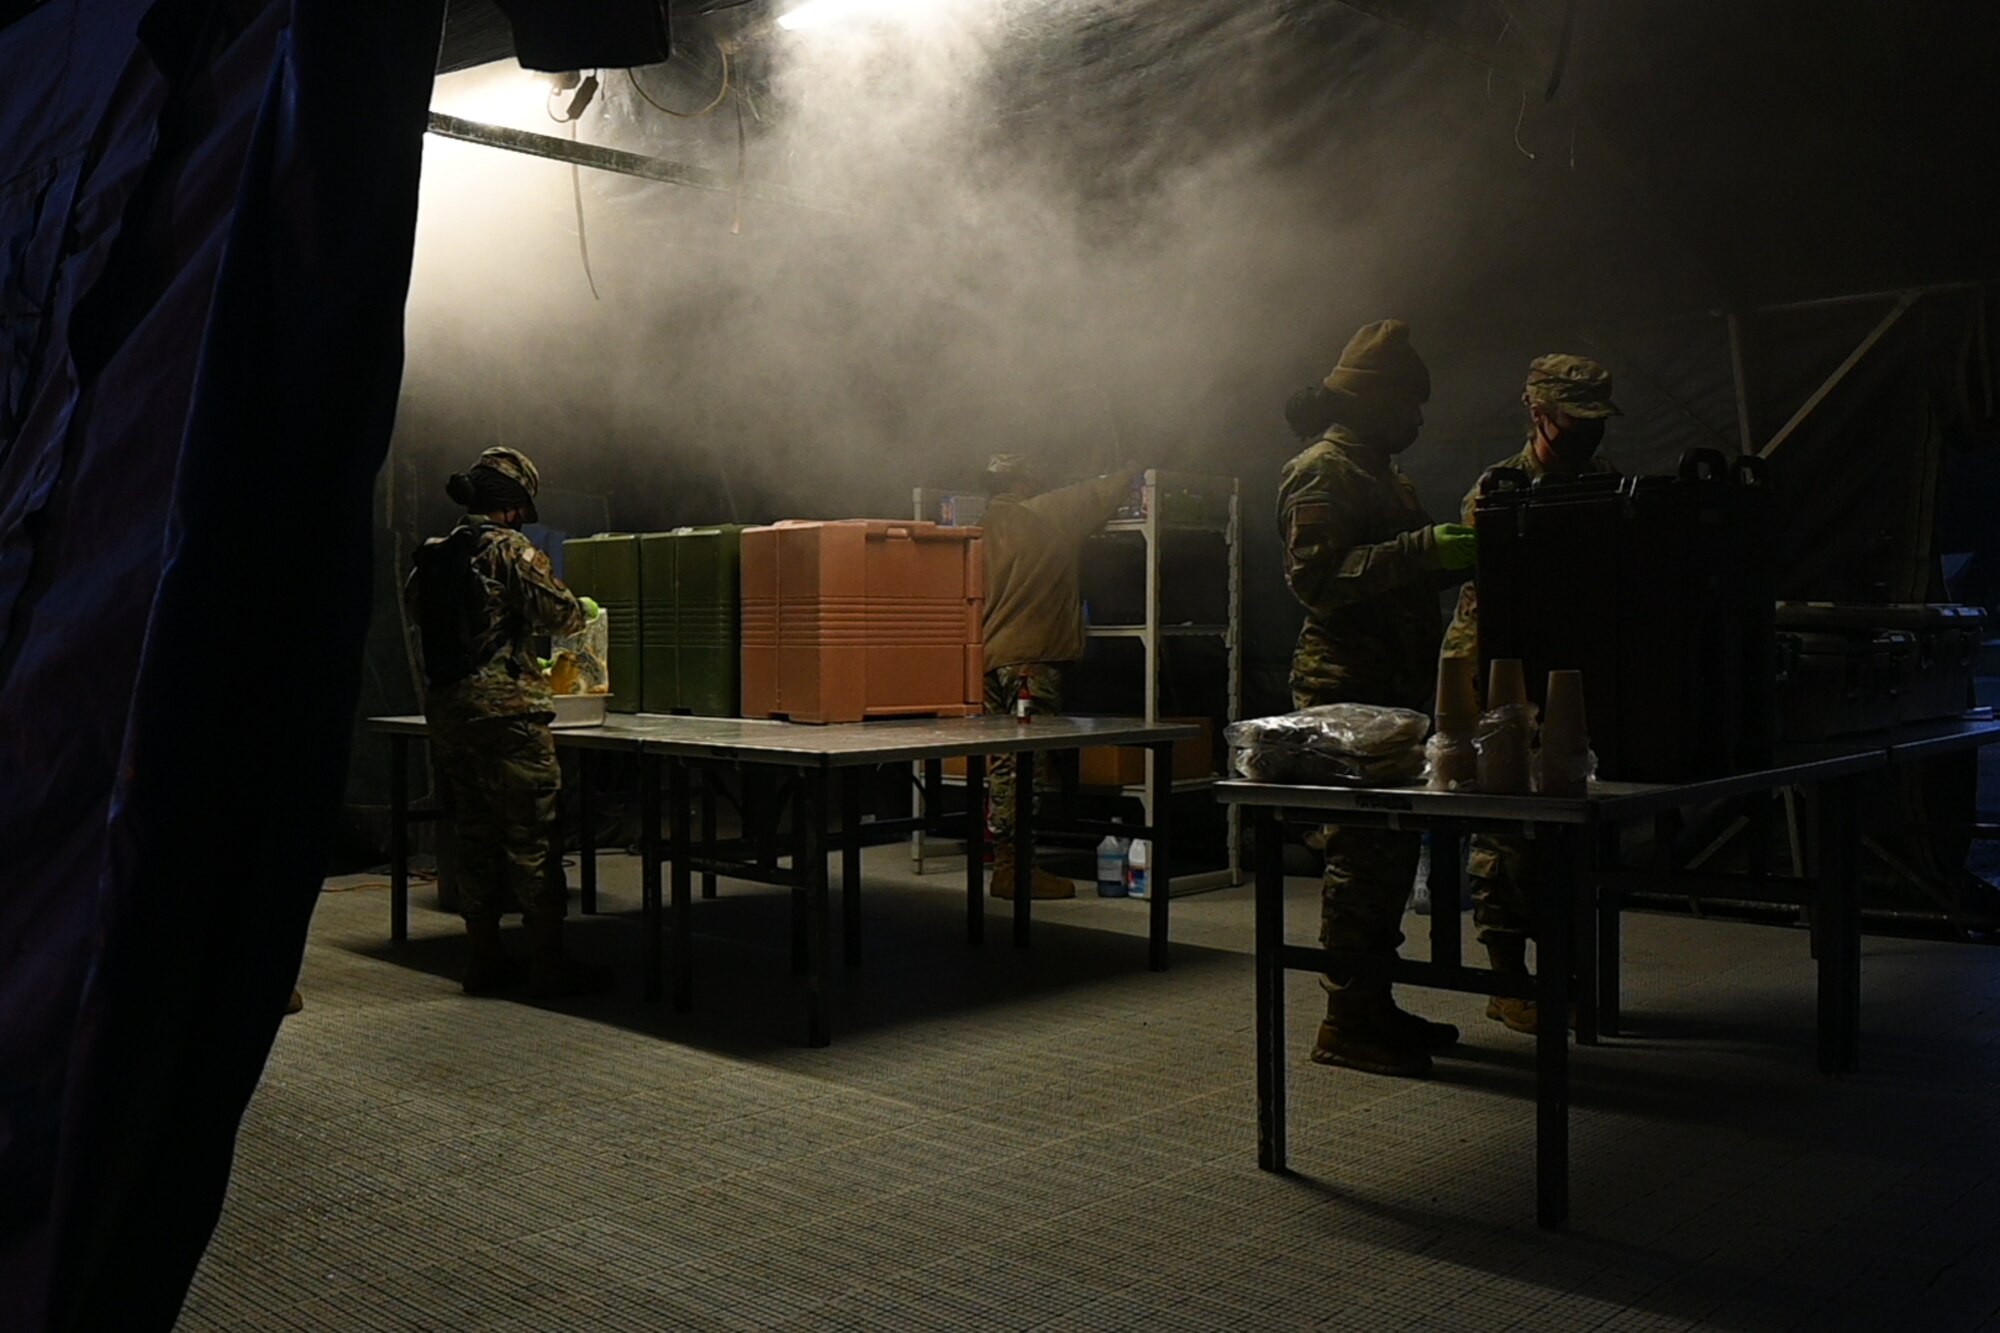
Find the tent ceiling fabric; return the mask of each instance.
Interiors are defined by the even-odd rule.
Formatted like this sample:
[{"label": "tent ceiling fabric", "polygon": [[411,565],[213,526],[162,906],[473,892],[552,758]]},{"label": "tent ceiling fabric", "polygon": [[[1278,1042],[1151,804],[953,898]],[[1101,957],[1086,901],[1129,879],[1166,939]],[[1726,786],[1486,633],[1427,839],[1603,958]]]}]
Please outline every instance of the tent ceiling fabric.
[{"label": "tent ceiling fabric", "polygon": [[[1574,7],[1574,31],[1553,101],[1580,112],[1615,149],[1637,188],[1707,267],[1731,304],[1740,305],[1993,274],[1998,233],[1966,199],[1984,164],[1980,129],[2000,122],[2000,85],[1980,68],[2000,31],[2000,6],[1917,0],[1891,5],[1845,0],[1805,22],[1791,6],[1690,5],[1677,0],[1291,0],[1282,6],[1307,42],[1335,30],[1313,17],[1342,11],[1416,33],[1541,102],[1556,71],[1565,15]],[[442,72],[509,57],[513,48],[508,21],[491,0],[452,0],[438,66]],[[713,5],[674,6],[690,16]]]}]

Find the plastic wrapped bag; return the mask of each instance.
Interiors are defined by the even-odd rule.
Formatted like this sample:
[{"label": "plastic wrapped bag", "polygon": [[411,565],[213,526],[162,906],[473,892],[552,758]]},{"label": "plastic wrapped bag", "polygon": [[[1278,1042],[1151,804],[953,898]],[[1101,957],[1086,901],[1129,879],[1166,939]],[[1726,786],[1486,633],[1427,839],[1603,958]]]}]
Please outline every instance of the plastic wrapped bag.
[{"label": "plastic wrapped bag", "polygon": [[1425,744],[1430,789],[1438,791],[1471,791],[1477,789],[1477,768],[1478,758],[1474,735],[1470,732],[1452,733],[1440,732],[1432,736]]},{"label": "plastic wrapped bag", "polygon": [[1587,749],[1563,753],[1543,747],[1535,750],[1532,763],[1533,790],[1536,794],[1563,797],[1581,797],[1588,793],[1589,783],[1596,778],[1597,757],[1594,751]]},{"label": "plastic wrapped bag", "polygon": [[1477,787],[1480,792],[1495,794],[1527,794],[1531,789],[1531,750],[1536,711],[1532,704],[1514,704],[1488,710],[1481,715],[1473,737],[1477,758]]},{"label": "plastic wrapped bag", "polygon": [[1410,710],[1357,704],[1332,704],[1306,709],[1295,713],[1234,723],[1225,730],[1235,771],[1248,780],[1316,785],[1401,785],[1421,780],[1425,772],[1423,741],[1430,725],[1427,716]]},{"label": "plastic wrapped bag", "polygon": [[552,638],[550,665],[548,671],[551,691],[558,695],[607,693],[609,689],[608,668],[608,612],[601,609],[578,633]]}]

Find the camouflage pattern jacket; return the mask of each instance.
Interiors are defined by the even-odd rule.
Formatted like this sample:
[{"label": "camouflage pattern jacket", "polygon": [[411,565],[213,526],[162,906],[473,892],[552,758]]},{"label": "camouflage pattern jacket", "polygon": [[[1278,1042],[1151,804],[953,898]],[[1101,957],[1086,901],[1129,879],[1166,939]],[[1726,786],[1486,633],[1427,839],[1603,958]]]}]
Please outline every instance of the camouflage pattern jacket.
[{"label": "camouflage pattern jacket", "polygon": [[[1477,591],[1475,581],[1468,580],[1462,585],[1457,605],[1441,650],[1441,656],[1448,658],[1467,658],[1477,663],[1479,659]],[[1468,526],[1473,526],[1478,502],[1495,471],[1512,470],[1524,473],[1533,483],[1547,475],[1548,470],[1537,456],[1532,438],[1520,453],[1487,469],[1465,496],[1461,508],[1461,522]],[[1593,458],[1584,471],[1593,474],[1613,473],[1616,469],[1600,458]],[[1484,682],[1478,682],[1482,696]]]},{"label": "camouflage pattern jacket", "polygon": [[1430,520],[1409,481],[1386,451],[1368,446],[1348,428],[1337,425],[1283,468],[1277,510],[1288,586],[1308,612],[1295,652],[1290,682],[1298,705],[1348,701],[1409,707],[1430,711],[1442,624],[1438,595],[1446,584],[1440,570]]},{"label": "camouflage pattern jacket", "polygon": [[[478,656],[492,655],[473,675],[448,686],[426,688],[426,715],[433,723],[460,724],[484,718],[533,716],[548,720],[554,716],[550,690],[533,653],[535,634],[568,635],[583,628],[581,605],[555,575],[545,554],[518,532],[469,514],[456,529],[477,528],[480,539],[472,563],[486,591],[487,627],[478,643]],[[413,577],[405,588],[412,624],[421,624],[418,581]]]}]

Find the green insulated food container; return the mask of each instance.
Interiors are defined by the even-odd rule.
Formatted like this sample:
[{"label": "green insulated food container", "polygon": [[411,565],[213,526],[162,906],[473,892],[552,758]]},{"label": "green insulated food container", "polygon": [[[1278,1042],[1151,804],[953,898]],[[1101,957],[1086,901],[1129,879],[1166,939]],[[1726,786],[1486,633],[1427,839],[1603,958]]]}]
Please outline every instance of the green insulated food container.
[{"label": "green insulated food container", "polygon": [[575,595],[595,598],[608,616],[608,662],[610,693],[607,707],[613,712],[640,712],[644,666],[642,644],[640,538],[633,534],[601,534],[564,542],[565,583]]},{"label": "green insulated food container", "polygon": [[647,712],[736,717],[740,699],[740,525],[722,525],[646,535],[640,539],[641,630],[644,662],[643,707]]}]

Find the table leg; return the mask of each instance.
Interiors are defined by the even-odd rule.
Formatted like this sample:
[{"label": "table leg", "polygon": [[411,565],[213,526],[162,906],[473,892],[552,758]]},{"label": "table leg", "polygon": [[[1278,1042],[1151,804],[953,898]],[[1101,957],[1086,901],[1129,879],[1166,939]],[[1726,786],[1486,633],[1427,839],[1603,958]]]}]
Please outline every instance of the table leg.
[{"label": "table leg", "polygon": [[673,988],[673,1006],[676,1012],[687,1012],[691,1007],[692,992],[691,975],[691,910],[692,888],[691,852],[692,842],[689,813],[690,786],[688,765],[685,760],[675,757],[668,759],[668,796],[671,823],[670,844],[672,859],[671,887],[672,907],[670,962]]},{"label": "table leg", "polygon": [[1542,1229],[1559,1230],[1567,1228],[1569,1206],[1568,1149],[1569,1071],[1569,1035],[1566,1019],[1572,997],[1571,974],[1575,914],[1571,909],[1572,895],[1581,891],[1589,866],[1587,843],[1578,831],[1566,828],[1556,831],[1557,845],[1538,920],[1543,923],[1538,947],[1537,1118],[1537,1222]]},{"label": "table leg", "polygon": [[923,824],[913,836],[913,853],[915,873],[921,875],[924,870],[926,842],[931,831],[939,827],[945,806],[942,760],[927,760],[922,763],[922,783],[919,797]]},{"label": "table leg", "polygon": [[1033,827],[1036,763],[1037,755],[1023,751],[1015,755],[1014,820],[1013,838],[1015,855],[1016,875],[1013,887],[1013,943],[1016,948],[1027,948],[1030,942],[1032,883],[1035,860],[1035,841]]},{"label": "table leg", "polygon": [[1152,756],[1150,798],[1152,810],[1152,824],[1149,830],[1151,857],[1149,868],[1149,968],[1154,971],[1165,971],[1169,965],[1169,918],[1172,878],[1170,826],[1174,744],[1170,742],[1149,746]]},{"label": "table leg", "polygon": [[1432,829],[1429,877],[1431,913],[1429,925],[1431,961],[1441,967],[1456,968],[1462,963],[1462,923],[1463,901],[1461,871],[1462,837],[1455,830]]},{"label": "table leg", "polygon": [[[717,769],[711,768],[704,773],[701,796],[701,838],[704,846],[713,848],[717,840],[718,813],[715,783],[717,775]],[[718,895],[718,877],[713,871],[704,871],[701,878],[701,896],[705,899],[715,899]]]},{"label": "table leg", "polygon": [[1818,801],[1815,909],[1811,919],[1819,974],[1818,995],[1818,1062],[1821,1073],[1834,1076],[1855,1069],[1858,1055],[1859,922],[1856,865],[1859,833],[1856,824],[1853,779],[1834,779],[1819,784]]},{"label": "table leg", "polygon": [[1283,944],[1284,928],[1283,825],[1274,810],[1260,806],[1254,811],[1253,834],[1255,841],[1255,914],[1256,1052],[1258,1087],[1258,1164],[1263,1170],[1285,1172],[1287,1155],[1285,1113],[1286,1090]]},{"label": "table leg", "polygon": [[804,831],[805,875],[807,907],[806,966],[808,1001],[808,1046],[823,1047],[831,1043],[825,984],[828,925],[828,877],[825,839],[828,817],[827,776],[824,770],[801,774],[796,805]]},{"label": "table leg", "polygon": [[848,967],[859,966],[861,961],[861,788],[864,770],[851,768],[842,778],[842,870],[844,961]]},{"label": "table leg", "polygon": [[810,814],[805,792],[809,775],[803,769],[792,776],[792,933],[791,962],[793,976],[805,976],[809,970],[808,948],[809,920],[808,908],[812,841],[808,827]]},{"label": "table leg", "polygon": [[646,999],[656,1001],[662,997],[663,982],[659,818],[660,797],[658,759],[642,752],[638,757],[640,788],[638,812],[642,861],[642,922],[645,944],[644,995]]},{"label": "table leg", "polygon": [[775,871],[777,859],[777,804],[772,785],[773,777],[763,765],[750,765],[744,771],[745,819],[750,828],[759,831],[758,862],[760,869],[767,873]]},{"label": "table leg", "polygon": [[966,767],[966,795],[967,803],[965,836],[967,887],[967,938],[970,945],[983,945],[985,917],[984,882],[986,773],[987,761],[984,755],[968,756]]},{"label": "table leg", "polygon": [[399,944],[407,941],[409,910],[409,846],[408,773],[409,737],[393,733],[390,737],[391,759],[390,789],[391,942]]},{"label": "table leg", "polygon": [[1594,839],[1591,832],[1580,832],[1572,838],[1576,851],[1570,899],[1572,927],[1571,937],[1574,983],[1572,996],[1577,1015],[1577,1041],[1579,1045],[1597,1045],[1600,1037],[1598,935]]},{"label": "table leg", "polygon": [[[544,867],[544,877],[558,901],[562,901],[567,912],[568,883],[565,861],[566,843],[563,818],[563,802],[567,785],[559,779],[555,817],[549,824]],[[560,757],[557,764],[560,773]]]},{"label": "table leg", "polygon": [[592,787],[592,751],[587,748],[578,748],[577,753],[577,767],[581,912],[587,916],[598,912],[594,795]]},{"label": "table leg", "polygon": [[[1596,946],[1598,981],[1597,1010],[1597,1027],[1599,1035],[1605,1037],[1617,1036],[1620,1028],[1621,990],[1622,900],[1620,892],[1611,886],[1600,883],[1597,892]],[[1600,867],[1615,867],[1618,863],[1617,849],[1619,829],[1613,826],[1605,830],[1600,852]]]},{"label": "table leg", "polygon": [[1620,1033],[1622,1018],[1621,954],[1622,950],[1622,895],[1616,890],[1601,888],[1599,893],[1597,931],[1598,977],[1597,1025],[1600,1036],[1616,1036]]}]

